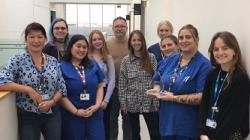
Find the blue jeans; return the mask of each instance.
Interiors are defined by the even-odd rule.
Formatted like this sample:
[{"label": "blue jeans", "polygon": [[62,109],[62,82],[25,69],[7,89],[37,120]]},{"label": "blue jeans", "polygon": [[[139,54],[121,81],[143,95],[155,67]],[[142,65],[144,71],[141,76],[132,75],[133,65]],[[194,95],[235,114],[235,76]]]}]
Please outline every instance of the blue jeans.
[{"label": "blue jeans", "polygon": [[[120,110],[120,105],[118,97],[118,89],[119,88],[115,87],[109,103],[110,105],[110,140],[117,140],[118,134],[118,118]],[[122,118],[122,122],[123,136],[123,140],[132,140],[132,134],[131,127],[128,115],[126,115],[121,112]]]},{"label": "blue jeans", "polygon": [[[158,112],[151,112],[147,113],[142,113],[143,116],[147,126],[150,138],[150,140],[159,140],[161,139],[159,129],[159,123],[158,116]],[[139,117],[140,113],[130,113],[129,111],[128,116],[129,114],[129,119],[131,123],[132,133],[133,140],[141,140],[140,133],[140,122]]]},{"label": "blue jeans", "polygon": [[53,114],[38,114],[30,112],[25,111],[20,109],[18,109],[18,118],[19,134],[20,140],[40,140],[40,133],[42,133],[44,138],[44,140],[61,140],[61,114],[60,110],[56,110]]}]

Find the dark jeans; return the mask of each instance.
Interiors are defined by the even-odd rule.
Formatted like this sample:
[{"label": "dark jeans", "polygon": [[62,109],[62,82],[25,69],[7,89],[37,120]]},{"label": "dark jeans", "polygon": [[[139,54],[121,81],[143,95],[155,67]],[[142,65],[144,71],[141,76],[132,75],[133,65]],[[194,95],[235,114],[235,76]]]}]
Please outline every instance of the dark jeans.
[{"label": "dark jeans", "polygon": [[40,135],[42,132],[44,139],[45,140],[61,140],[61,112],[58,110],[56,111],[52,114],[38,114],[30,112],[25,111],[20,109],[18,109],[18,118],[19,134],[20,140],[40,140]]},{"label": "dark jeans", "polygon": [[[105,135],[105,140],[109,140],[110,138],[110,111],[111,113],[110,105],[111,99],[107,106],[105,110],[104,111],[104,116],[103,117],[104,121]],[[107,85],[104,89],[104,93],[106,93],[107,87],[106,89]]]},{"label": "dark jeans", "polygon": [[163,136],[162,135],[161,140],[199,140],[196,138],[192,138],[184,136],[174,135],[170,136]]},{"label": "dark jeans", "polygon": [[[151,112],[149,113],[142,113],[143,116],[147,126],[149,133],[150,136],[150,140],[160,140],[159,125],[158,116],[158,112]],[[139,117],[140,113],[130,113],[130,112],[128,113],[129,117],[131,123],[132,133],[133,140],[141,140],[140,133],[140,122]]]},{"label": "dark jeans", "polygon": [[[120,110],[120,105],[118,97],[118,88],[116,87],[113,92],[112,97],[111,95],[110,108],[110,140],[117,140],[118,134],[118,118]],[[123,136],[123,140],[132,140],[132,133],[129,119],[128,115],[126,115],[121,112],[122,118],[122,122]]]}]

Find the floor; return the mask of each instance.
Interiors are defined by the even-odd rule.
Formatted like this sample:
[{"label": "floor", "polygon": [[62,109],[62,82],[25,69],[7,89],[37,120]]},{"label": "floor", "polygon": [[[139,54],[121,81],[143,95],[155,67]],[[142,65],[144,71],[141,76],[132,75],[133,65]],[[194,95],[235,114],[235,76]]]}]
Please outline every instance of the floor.
[{"label": "floor", "polygon": [[[149,135],[146,124],[142,115],[140,117],[141,130],[140,137],[141,135],[141,140],[149,140]],[[121,125],[122,119],[120,115],[118,119],[119,119],[119,131],[118,140],[122,140],[122,130]]]}]

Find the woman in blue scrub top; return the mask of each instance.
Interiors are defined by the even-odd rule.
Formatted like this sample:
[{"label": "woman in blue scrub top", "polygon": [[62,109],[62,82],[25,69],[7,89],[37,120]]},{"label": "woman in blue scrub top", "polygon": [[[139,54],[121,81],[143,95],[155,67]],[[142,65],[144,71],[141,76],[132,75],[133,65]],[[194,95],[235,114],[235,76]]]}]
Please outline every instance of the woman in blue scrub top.
[{"label": "woman in blue scrub top", "polygon": [[104,77],[103,73],[96,62],[89,59],[88,56],[88,49],[89,45],[85,37],[81,35],[74,35],[69,42],[64,59],[61,63],[61,68],[64,79],[65,79],[68,95],[62,99],[62,104],[64,108],[62,111],[62,128],[63,140],[105,140],[104,134],[103,115],[103,111],[100,107],[103,99],[103,81]]},{"label": "woman in blue scrub top", "polygon": [[[168,59],[164,59],[162,63],[158,66],[157,70],[154,75],[153,79],[154,83],[154,88],[147,91],[148,96],[159,98],[160,102],[159,118],[160,122],[160,133],[162,137],[162,140],[196,140],[198,137],[198,111],[200,102],[202,97],[202,93],[206,77],[211,68],[211,65],[208,59],[203,56],[198,50],[198,41],[199,41],[197,28],[189,24],[181,28],[178,34],[178,40],[181,51],[182,52],[171,55]],[[162,94],[154,94],[159,92]]]}]

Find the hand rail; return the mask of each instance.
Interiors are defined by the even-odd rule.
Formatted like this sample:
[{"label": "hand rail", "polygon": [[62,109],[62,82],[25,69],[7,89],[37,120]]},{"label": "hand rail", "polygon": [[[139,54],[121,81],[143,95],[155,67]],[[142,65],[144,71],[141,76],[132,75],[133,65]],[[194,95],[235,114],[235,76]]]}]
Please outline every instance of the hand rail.
[{"label": "hand rail", "polygon": [[[17,43],[0,43],[0,47],[1,51],[3,49],[24,49],[26,45],[27,44],[21,43],[23,44]],[[6,47],[6,46],[10,46],[11,47]]]}]

